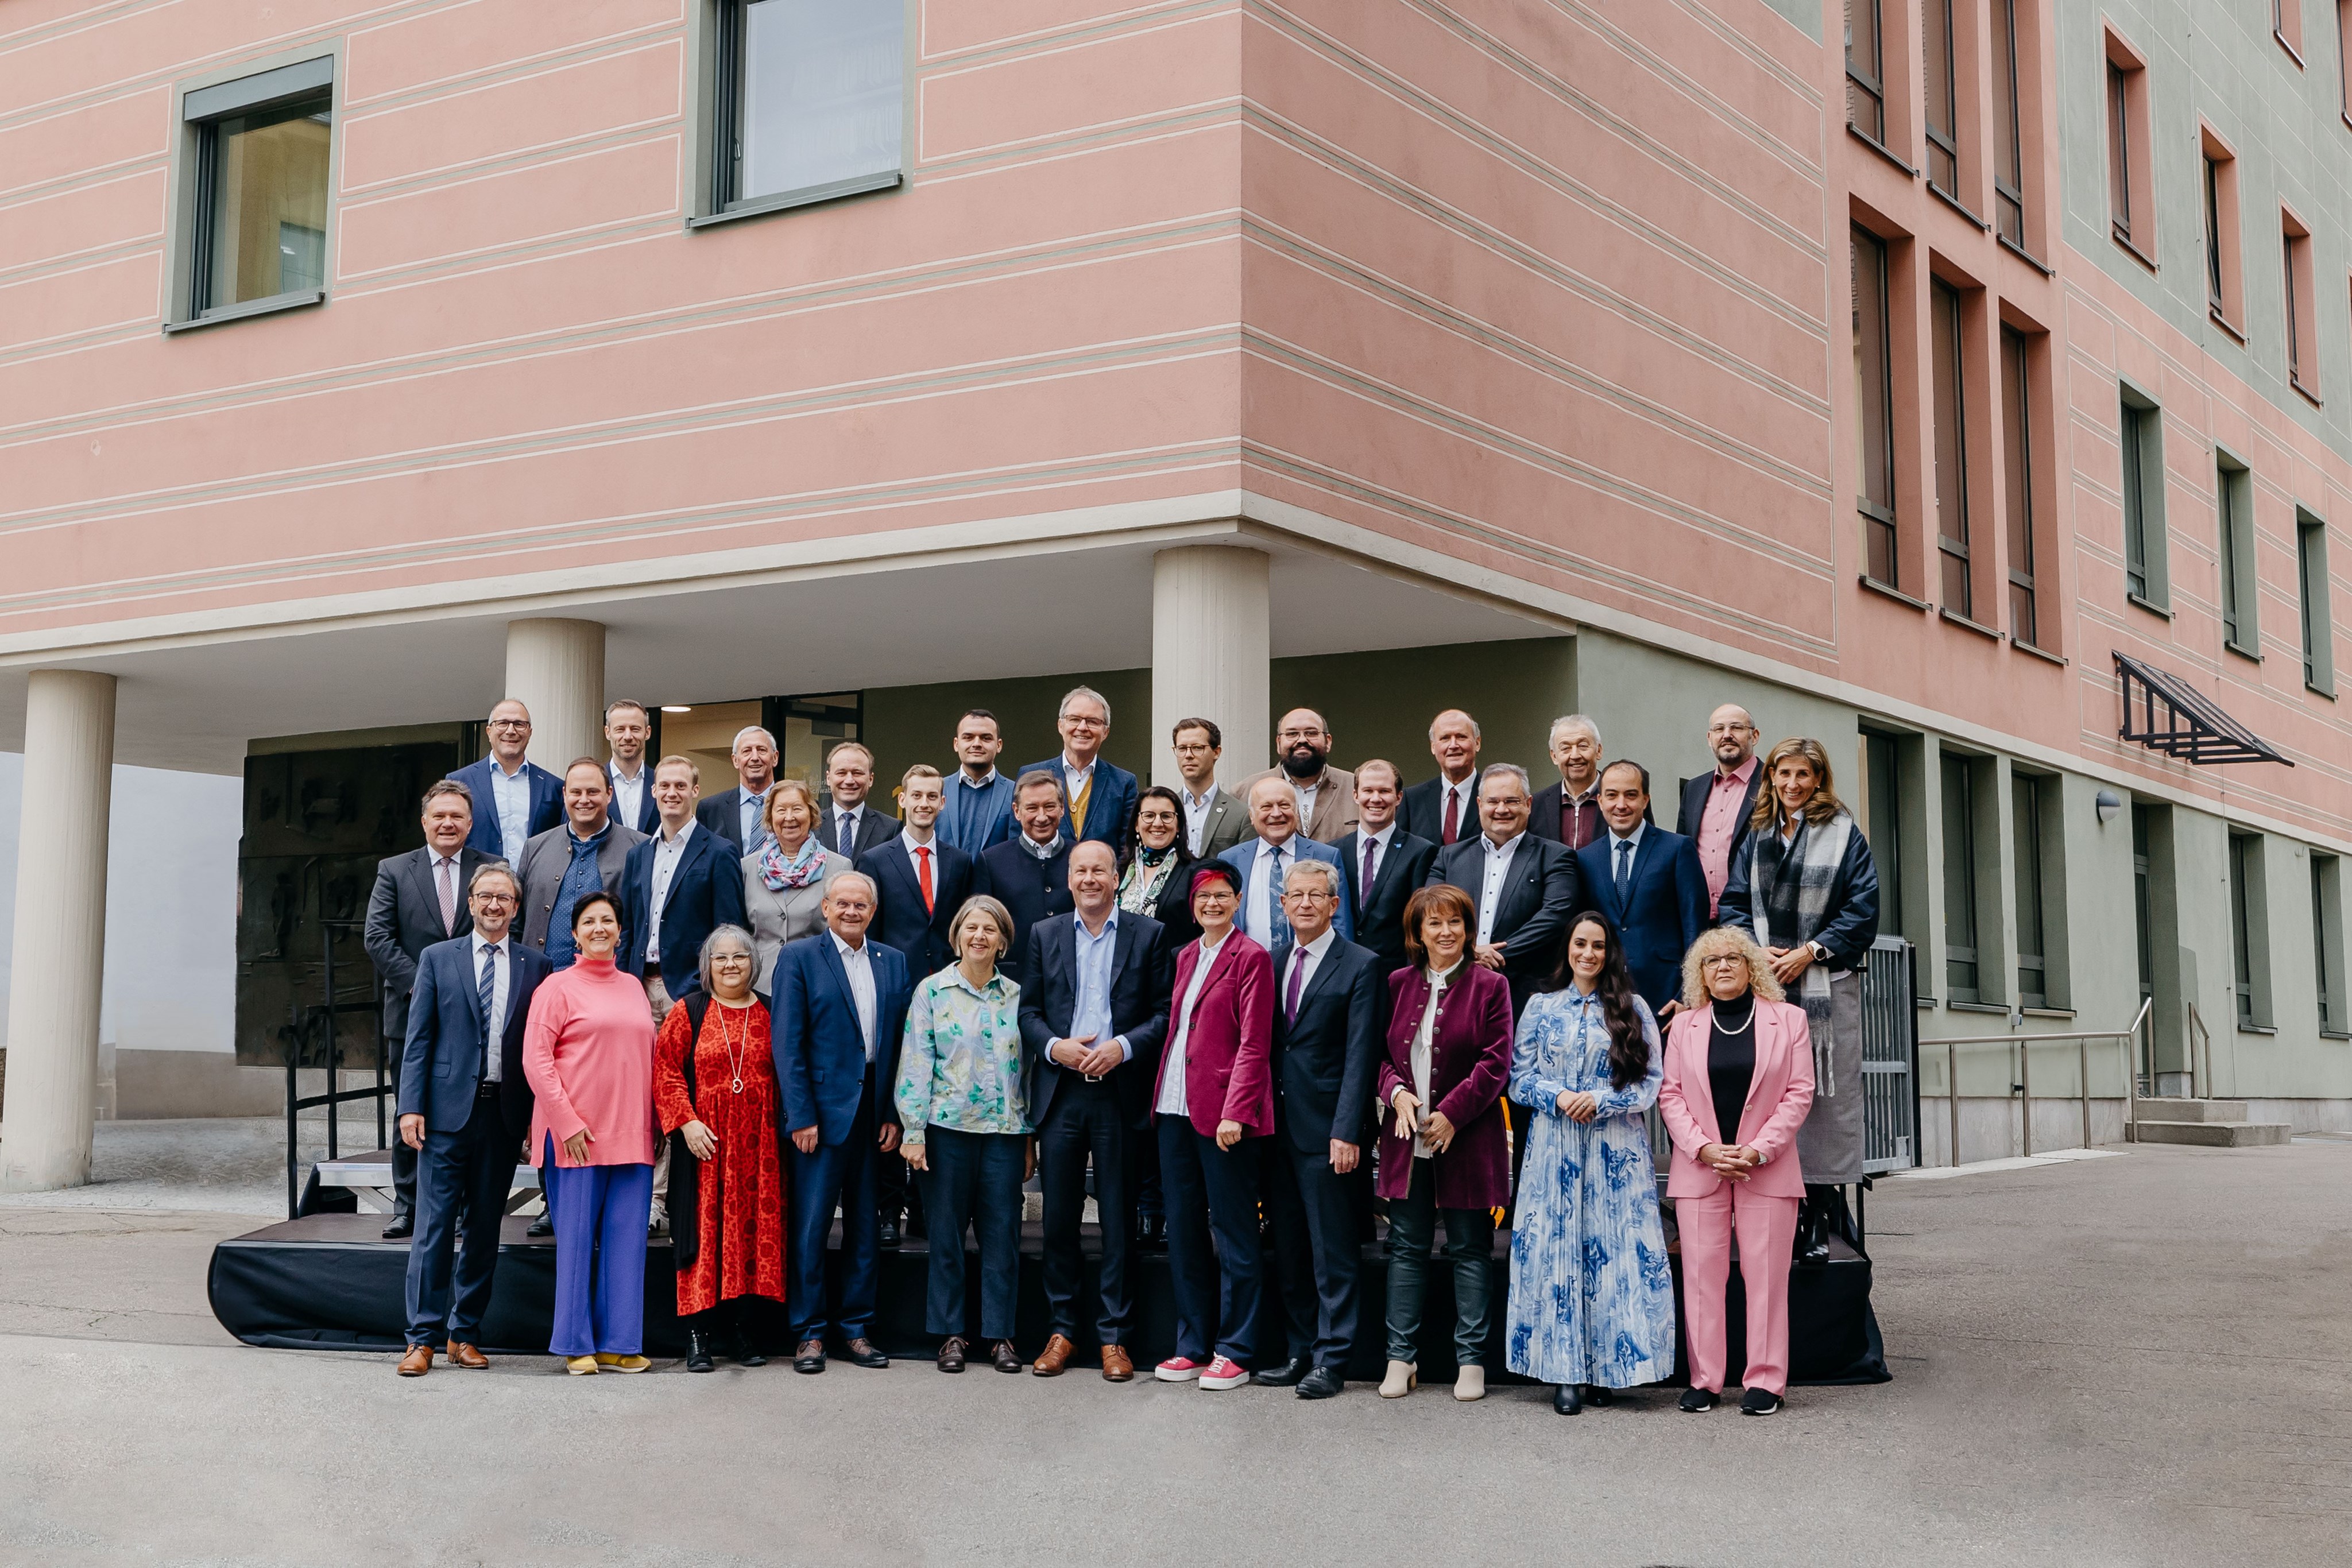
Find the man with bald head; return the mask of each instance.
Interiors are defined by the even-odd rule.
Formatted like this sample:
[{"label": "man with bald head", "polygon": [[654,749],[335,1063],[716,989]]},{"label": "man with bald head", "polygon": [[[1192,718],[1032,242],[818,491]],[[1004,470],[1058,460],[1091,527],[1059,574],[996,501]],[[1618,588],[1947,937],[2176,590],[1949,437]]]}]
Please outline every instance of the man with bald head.
[{"label": "man with bald head", "polygon": [[[1292,943],[1292,931],[1280,902],[1290,866],[1304,859],[1339,866],[1339,851],[1301,835],[1302,812],[1297,788],[1287,776],[1268,773],[1251,785],[1245,796],[1255,837],[1244,840],[1218,858],[1240,878],[1240,908],[1235,925],[1270,952],[1278,972]],[[1342,941],[1353,941],[1352,914],[1342,904],[1335,921]]]},{"label": "man with bald head", "polygon": [[1360,816],[1354,799],[1354,778],[1349,770],[1328,766],[1333,740],[1322,716],[1314,709],[1296,708],[1283,716],[1277,727],[1276,752],[1277,766],[1244,781],[1243,795],[1261,778],[1286,777],[1297,790],[1301,821],[1300,831],[1315,841],[1334,845],[1355,830]]},{"label": "man with bald head", "polygon": [[1038,1141],[1038,1172],[1044,1197],[1045,1284],[1051,1335],[1032,1367],[1036,1376],[1058,1375],[1077,1349],[1081,1221],[1090,1170],[1100,1226],[1101,1258],[1095,1332],[1105,1379],[1123,1383],[1134,1375],[1128,1338],[1134,1303],[1128,1272],[1141,1147],[1150,1139],[1150,1093],[1168,1019],[1172,960],[1157,921],[1118,906],[1118,862],[1109,844],[1089,839],[1068,850],[1066,876],[1073,913],[1051,916],[1032,928],[1020,978],[1019,1024],[1030,1066],[1027,1099]]},{"label": "man with bald head", "polygon": [[1752,812],[1764,781],[1755,752],[1760,734],[1747,708],[1726,703],[1710,715],[1706,739],[1716,765],[1711,772],[1687,781],[1684,788],[1676,831],[1694,840],[1707,887],[1709,917],[1717,918],[1730,864],[1745,842]]},{"label": "man with bald head", "polygon": [[1398,820],[1403,831],[1445,848],[1478,833],[1477,786],[1482,735],[1475,719],[1460,709],[1448,709],[1437,715],[1429,727],[1430,753],[1438,765],[1439,776],[1406,789]]},{"label": "man with bald head", "polygon": [[526,706],[515,698],[507,698],[493,706],[485,726],[490,756],[449,773],[448,778],[467,787],[473,803],[469,846],[483,855],[518,864],[529,840],[563,821],[562,785],[556,774],[526,760],[533,727]]},{"label": "man with bald head", "polygon": [[698,822],[732,845],[737,859],[758,851],[771,835],[765,824],[765,806],[775,777],[780,755],[773,735],[759,726],[748,726],[737,732],[730,748],[730,759],[738,774],[739,784],[700,800],[696,811]]}]

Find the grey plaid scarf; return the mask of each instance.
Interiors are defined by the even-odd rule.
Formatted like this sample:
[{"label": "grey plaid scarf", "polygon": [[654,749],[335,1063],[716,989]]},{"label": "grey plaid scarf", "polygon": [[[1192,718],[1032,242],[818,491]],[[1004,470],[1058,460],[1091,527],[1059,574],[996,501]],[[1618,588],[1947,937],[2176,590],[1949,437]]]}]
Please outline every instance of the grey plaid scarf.
[{"label": "grey plaid scarf", "polygon": [[[1751,904],[1755,932],[1760,946],[1787,949],[1810,941],[1826,922],[1829,900],[1856,826],[1851,815],[1842,810],[1824,825],[1801,821],[1793,839],[1784,844],[1776,828],[1749,835]],[[1800,1000],[1807,1016],[1815,1061],[1817,1096],[1833,1099],[1837,1093],[1832,1051],[1833,1030],[1830,972],[1826,965],[1816,963],[1807,969],[1800,983]]]}]

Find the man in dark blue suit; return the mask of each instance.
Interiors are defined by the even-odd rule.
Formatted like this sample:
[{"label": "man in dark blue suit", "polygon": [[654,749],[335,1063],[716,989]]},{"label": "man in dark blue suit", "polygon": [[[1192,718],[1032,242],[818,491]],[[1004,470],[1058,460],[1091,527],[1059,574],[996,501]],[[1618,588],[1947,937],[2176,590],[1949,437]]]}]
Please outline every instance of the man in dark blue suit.
[{"label": "man in dark blue suit", "polygon": [[[532,1095],[521,1068],[524,1028],[533,991],[551,971],[542,953],[514,941],[511,926],[520,901],[514,873],[499,863],[478,869],[467,895],[472,931],[424,949],[418,963],[398,1084],[399,1135],[406,1147],[421,1152],[416,1227],[406,1270],[407,1351],[397,1370],[404,1376],[427,1373],[437,1344],[457,1366],[478,1369],[488,1364],[476,1345],[490,1295],[506,1204],[532,1109]],[[465,1235],[451,1286],[456,1228],[462,1223]]]},{"label": "man in dark blue suit", "polygon": [[1576,853],[1588,903],[1608,917],[1617,934],[1635,988],[1662,1023],[1677,1009],[1683,956],[1710,921],[1710,902],[1705,874],[1693,840],[1649,823],[1649,774],[1640,764],[1620,759],[1601,770],[1598,797],[1605,831]]},{"label": "man in dark blue suit", "polygon": [[1017,771],[1020,778],[1040,770],[1050,774],[1061,790],[1071,841],[1097,840],[1109,844],[1123,866],[1133,848],[1133,822],[1140,788],[1135,775],[1100,758],[1110,730],[1110,708],[1102,695],[1082,685],[1063,697],[1056,722],[1065,745],[1060,757],[1027,765]]},{"label": "man in dark blue suit", "polygon": [[621,877],[623,942],[618,956],[621,967],[642,979],[657,1026],[676,998],[698,982],[700,946],[719,925],[747,925],[742,871],[732,843],[694,821],[699,771],[688,758],[676,755],[663,758],[655,770],[654,791],[659,814],[656,834],[630,849]]},{"label": "man in dark blue suit", "polygon": [[773,969],[772,1043],[789,1146],[787,1309],[796,1343],[794,1371],[821,1374],[826,1360],[825,1246],[836,1205],[842,1213],[839,1310],[830,1325],[842,1337],[848,1358],[858,1366],[886,1367],[889,1361],[868,1339],[878,1281],[877,1168],[882,1158],[895,1157],[901,1128],[890,1104],[911,982],[903,956],[867,936],[876,901],[870,878],[853,870],[832,878],[824,899],[826,932],[783,945]]},{"label": "man in dark blue suit", "polygon": [[774,737],[763,727],[749,725],[739,731],[731,743],[730,758],[737,771],[738,784],[698,802],[696,813],[697,823],[732,843],[737,859],[759,848],[771,834],[766,825],[766,803],[774,780],[779,754]]},{"label": "man in dark blue suit", "polygon": [[[1397,768],[1385,759],[1370,759],[1360,765],[1354,773],[1360,826],[1334,845],[1339,853],[1354,941],[1370,949],[1381,961],[1383,977],[1407,966],[1403,931],[1403,910],[1412,893],[1425,882],[1439,845],[1405,831],[1399,819],[1402,792]],[[1383,984],[1381,1002],[1385,1017],[1387,1001]]]},{"label": "man in dark blue suit", "polygon": [[610,753],[607,771],[612,794],[607,811],[612,820],[641,834],[651,835],[659,819],[651,787],[652,776],[646,754],[651,733],[649,715],[641,703],[625,698],[609,703],[605,711],[604,733]]},{"label": "man in dark blue suit", "polygon": [[1140,1151],[1150,1137],[1150,1095],[1167,1026],[1173,958],[1157,921],[1117,907],[1118,866],[1108,846],[1092,841],[1070,850],[1067,869],[1075,911],[1040,923],[1030,935],[1025,967],[1020,971],[1020,1027],[1029,1061],[1028,1101],[1039,1142],[1038,1169],[1044,1196],[1045,1288],[1052,1335],[1032,1367],[1037,1376],[1061,1374],[1076,1347],[1081,1223],[1090,1163],[1102,1244],[1096,1331],[1106,1380],[1123,1383],[1133,1377],[1133,1363],[1124,1343],[1130,1333],[1133,1300],[1129,1270]]},{"label": "man in dark blue suit", "polygon": [[[1273,1068],[1277,1091],[1276,1135],[1265,1140],[1262,1180],[1273,1243],[1268,1268],[1278,1284],[1266,1304],[1289,1319],[1286,1364],[1258,1372],[1255,1383],[1296,1386],[1300,1398],[1326,1398],[1341,1391],[1358,1323],[1359,1225],[1354,1180],[1369,1138],[1378,1064],[1384,1054],[1380,1019],[1388,974],[1374,953],[1340,937],[1333,918],[1344,897],[1338,868],[1323,862],[1301,861],[1292,867],[1283,896],[1284,913],[1296,937],[1276,976]],[[1260,1336],[1261,1354],[1268,1348],[1269,1334]]]},{"label": "man in dark blue suit", "polygon": [[944,800],[937,829],[941,841],[975,857],[1013,834],[1013,780],[996,769],[996,760],[1003,749],[999,722],[991,711],[977,708],[967,711],[959,720],[953,746],[961,767],[943,783]]},{"label": "man in dark blue suit", "polygon": [[517,864],[530,838],[559,825],[563,819],[561,779],[526,759],[532,725],[526,706],[511,697],[494,706],[485,725],[491,756],[452,771],[447,777],[467,786],[473,800],[473,819],[468,845],[486,855]]},{"label": "man in dark blue suit", "polygon": [[1068,886],[1068,859],[1071,842],[1062,832],[1063,805],[1058,783],[1046,772],[1025,772],[1016,785],[1014,812],[1018,832],[982,853],[976,866],[972,892],[991,894],[1005,904],[1014,921],[1016,941],[1005,963],[1015,975],[1024,971],[1029,930],[1043,921],[1075,908]]}]

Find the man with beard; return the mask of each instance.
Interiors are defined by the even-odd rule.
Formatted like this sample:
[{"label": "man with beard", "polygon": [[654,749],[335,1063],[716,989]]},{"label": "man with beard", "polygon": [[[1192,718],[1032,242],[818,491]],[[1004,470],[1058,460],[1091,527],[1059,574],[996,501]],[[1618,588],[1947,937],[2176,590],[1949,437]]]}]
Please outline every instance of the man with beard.
[{"label": "man with beard", "polygon": [[1245,800],[1257,779],[1281,775],[1296,788],[1305,836],[1319,843],[1335,844],[1357,829],[1360,814],[1355,800],[1353,774],[1328,764],[1333,740],[1321,716],[1312,709],[1297,708],[1286,713],[1278,724],[1276,740],[1277,767],[1244,779],[1241,792]]},{"label": "man with beard", "polygon": [[1711,715],[1706,741],[1717,763],[1714,770],[1685,783],[1675,831],[1694,841],[1707,883],[1709,919],[1717,918],[1730,864],[1743,848],[1757,800],[1765,783],[1754,753],[1760,733],[1747,709],[1735,704],[1719,706]]}]

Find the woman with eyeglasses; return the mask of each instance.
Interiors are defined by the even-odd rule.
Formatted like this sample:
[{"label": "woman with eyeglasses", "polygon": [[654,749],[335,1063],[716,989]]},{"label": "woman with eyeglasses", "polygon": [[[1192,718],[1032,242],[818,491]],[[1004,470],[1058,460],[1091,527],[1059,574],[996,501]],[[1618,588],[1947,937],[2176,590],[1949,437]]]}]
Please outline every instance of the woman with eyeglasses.
[{"label": "woman with eyeglasses", "polygon": [[825,887],[833,878],[852,869],[850,857],[824,849],[814,834],[820,812],[813,787],[801,779],[784,779],[771,785],[764,820],[772,838],[756,851],[742,857],[746,910],[755,945],[754,988],[762,998],[771,997],[776,955],[785,943],[812,936],[825,929],[822,908]]}]

